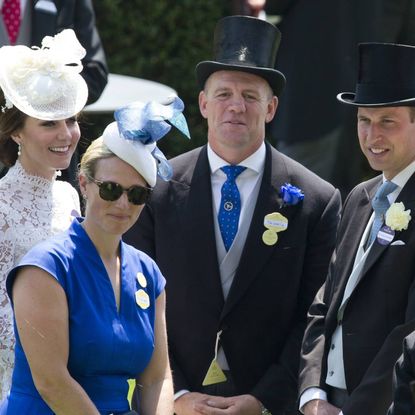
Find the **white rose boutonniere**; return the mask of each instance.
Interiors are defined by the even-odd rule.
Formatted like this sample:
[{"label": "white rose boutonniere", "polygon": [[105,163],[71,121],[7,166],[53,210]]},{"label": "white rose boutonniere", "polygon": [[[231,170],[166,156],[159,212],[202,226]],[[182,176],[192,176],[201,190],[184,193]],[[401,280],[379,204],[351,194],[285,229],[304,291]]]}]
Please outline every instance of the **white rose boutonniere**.
[{"label": "white rose boutonniere", "polygon": [[385,217],[385,224],[391,229],[395,231],[399,231],[406,230],[408,226],[410,219],[411,221],[410,209],[406,210],[404,205],[401,201],[397,203],[393,203],[386,212]]}]

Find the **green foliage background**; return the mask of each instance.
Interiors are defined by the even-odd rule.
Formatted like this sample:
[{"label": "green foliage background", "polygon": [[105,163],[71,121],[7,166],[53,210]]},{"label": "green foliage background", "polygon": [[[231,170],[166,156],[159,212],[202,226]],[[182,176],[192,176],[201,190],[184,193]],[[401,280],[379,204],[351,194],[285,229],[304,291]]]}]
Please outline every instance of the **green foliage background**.
[{"label": "green foliage background", "polygon": [[[194,68],[198,62],[212,58],[213,33],[216,22],[223,16],[229,13],[228,1],[217,0],[94,0],[98,28],[106,53],[110,72],[138,77],[163,83],[175,89],[186,105],[184,113],[188,122],[192,138],[190,142],[174,130],[167,138],[160,141],[159,145],[168,158],[206,143],[206,124],[200,115],[197,100],[199,91],[194,74]],[[88,115],[85,120],[84,134],[89,140],[98,137],[107,123],[112,122],[112,114],[106,115]]]}]

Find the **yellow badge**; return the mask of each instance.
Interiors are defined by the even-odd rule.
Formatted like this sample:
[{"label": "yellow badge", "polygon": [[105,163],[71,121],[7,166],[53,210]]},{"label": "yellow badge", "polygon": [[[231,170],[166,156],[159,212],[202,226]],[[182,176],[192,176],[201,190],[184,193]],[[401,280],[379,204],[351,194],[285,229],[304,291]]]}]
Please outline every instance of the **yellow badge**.
[{"label": "yellow badge", "polygon": [[141,287],[146,288],[147,286],[147,282],[145,277],[143,273],[139,272],[138,272],[136,276],[137,280]]},{"label": "yellow badge", "polygon": [[147,309],[150,305],[150,299],[148,295],[144,290],[140,289],[135,294],[136,301],[137,305],[141,307],[143,309]]},{"label": "yellow badge", "polygon": [[279,232],[284,231],[287,229],[288,225],[288,219],[278,212],[272,212],[274,213],[267,214],[264,218],[264,225],[266,228],[275,232]]},{"label": "yellow badge", "polygon": [[264,226],[268,229],[263,233],[262,238],[265,245],[271,246],[275,244],[278,240],[278,232],[285,231],[288,227],[288,219],[278,212],[272,212],[274,213],[267,214],[264,218]]},{"label": "yellow badge", "polygon": [[263,241],[266,245],[271,246],[275,244],[278,240],[278,235],[277,233],[269,229],[263,232],[262,239]]},{"label": "yellow badge", "polygon": [[216,358],[214,358],[211,363],[209,368],[202,383],[203,386],[206,386],[223,382],[225,382],[227,379],[224,373],[217,362]]}]

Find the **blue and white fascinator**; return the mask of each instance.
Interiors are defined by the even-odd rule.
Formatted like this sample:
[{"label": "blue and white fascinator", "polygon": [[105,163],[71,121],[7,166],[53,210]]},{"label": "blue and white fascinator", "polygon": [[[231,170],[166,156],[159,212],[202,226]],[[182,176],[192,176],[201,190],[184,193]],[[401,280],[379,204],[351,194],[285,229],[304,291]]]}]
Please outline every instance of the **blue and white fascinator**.
[{"label": "blue and white fascinator", "polygon": [[168,182],[172,176],[172,167],[164,155],[157,146],[156,142],[167,134],[173,126],[190,139],[187,123],[183,113],[184,103],[178,96],[172,96],[168,104],[164,105],[153,101],[147,103],[139,102],[134,102],[115,111],[114,117],[117,121],[108,125],[104,131],[103,136],[104,143],[113,153],[136,169],[151,187],[155,187],[157,176]]}]

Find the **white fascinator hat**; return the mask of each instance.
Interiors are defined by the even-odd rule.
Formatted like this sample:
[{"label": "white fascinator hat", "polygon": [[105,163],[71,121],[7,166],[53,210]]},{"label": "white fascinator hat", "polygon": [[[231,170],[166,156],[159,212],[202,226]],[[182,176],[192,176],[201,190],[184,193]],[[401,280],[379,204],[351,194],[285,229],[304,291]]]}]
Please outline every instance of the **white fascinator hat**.
[{"label": "white fascinator hat", "polygon": [[6,104],[2,111],[15,106],[26,115],[43,120],[60,120],[70,118],[82,110],[86,103],[88,95],[87,84],[80,74],[83,68],[81,60],[87,52],[81,45],[72,29],[66,29],[53,37],[47,36],[43,39],[41,48],[35,47],[30,48],[22,45],[10,46],[4,46],[0,48],[0,86],[5,96]]},{"label": "white fascinator hat", "polygon": [[114,116],[116,121],[107,126],[102,135],[104,144],[118,157],[133,167],[146,181],[150,187],[154,187],[158,176],[166,181],[170,180],[172,173],[171,165],[155,143],[167,134],[173,126],[190,139],[187,123],[182,112],[184,108],[183,100],[176,96],[169,97],[169,103],[165,105],[152,101],[147,103],[137,101],[115,111]]}]

